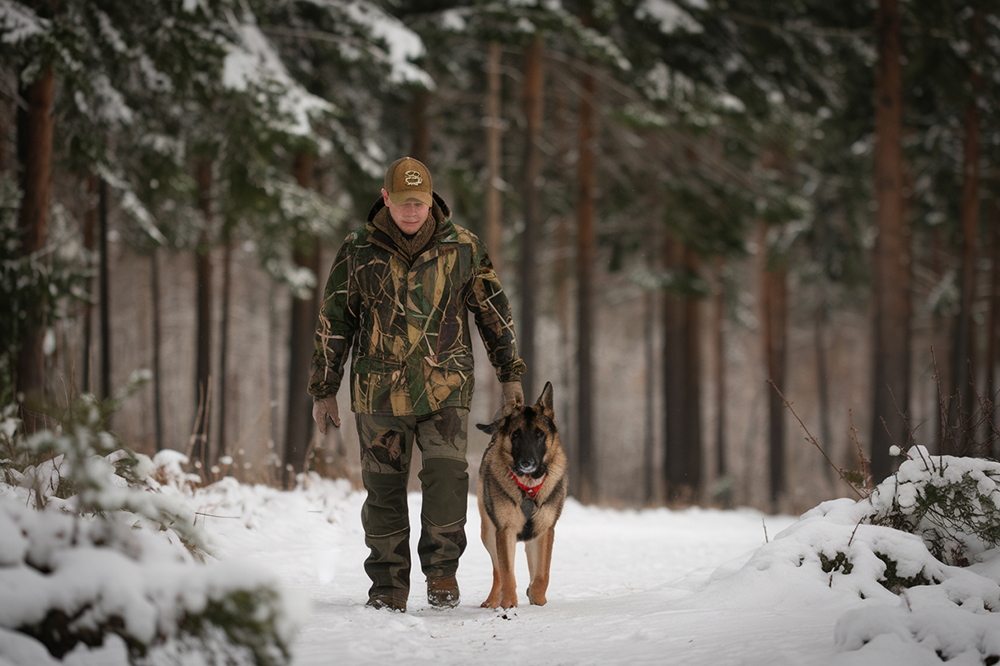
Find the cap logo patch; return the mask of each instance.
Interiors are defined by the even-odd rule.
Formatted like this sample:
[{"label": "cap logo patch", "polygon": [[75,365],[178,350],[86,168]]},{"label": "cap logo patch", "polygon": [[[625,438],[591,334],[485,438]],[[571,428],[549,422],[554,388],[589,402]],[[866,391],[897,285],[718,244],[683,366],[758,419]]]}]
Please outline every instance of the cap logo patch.
[{"label": "cap logo patch", "polygon": [[405,182],[407,186],[414,187],[418,186],[423,183],[423,179],[417,170],[407,170],[404,175],[405,177]]}]

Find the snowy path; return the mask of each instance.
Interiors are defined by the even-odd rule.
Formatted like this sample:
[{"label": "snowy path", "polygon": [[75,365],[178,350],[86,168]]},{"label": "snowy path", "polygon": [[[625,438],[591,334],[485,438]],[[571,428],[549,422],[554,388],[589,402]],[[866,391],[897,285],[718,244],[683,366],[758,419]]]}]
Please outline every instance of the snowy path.
[{"label": "snowy path", "polygon": [[[416,571],[406,614],[365,609],[369,583],[362,569],[366,553],[360,523],[361,495],[346,484],[309,476],[307,486],[293,492],[240,485],[230,478],[196,493],[192,501],[222,563],[245,563],[276,575],[287,594],[289,612],[300,619],[301,632],[293,647],[293,666],[403,664],[419,666],[513,664],[565,665],[670,664],[689,666],[940,666],[943,657],[952,666],[996,664],[1000,653],[1000,548],[971,550],[975,562],[967,568],[949,567],[934,559],[919,536],[864,522],[872,505],[847,499],[826,502],[799,519],[750,511],[682,510],[612,511],[568,502],[557,531],[547,606],[523,606],[506,612],[479,608],[492,582],[491,563],[479,539],[479,520],[471,497],[468,526],[469,547],[458,571],[463,600],[460,608],[439,612],[426,605],[423,576]],[[66,666],[126,666],[127,660],[121,639],[112,638],[105,647],[89,651],[80,646],[63,661]],[[935,579],[936,584],[911,586],[898,596],[885,588],[885,576],[918,577]],[[989,468],[997,464],[975,459],[946,458],[949,476]],[[906,463],[907,475],[922,483],[945,478],[927,468],[920,472],[916,458]],[[528,574],[522,546],[518,548],[516,568],[522,602]],[[896,478],[879,487],[878,496],[896,497]],[[419,496],[410,495],[411,525],[418,526]],[[179,666],[203,666],[203,659],[190,653]],[[155,659],[150,666],[175,663]]]},{"label": "snowy path", "polygon": [[[369,583],[361,567],[366,554],[360,523],[361,493],[348,491],[345,484],[324,482],[310,489],[289,492],[235,485],[199,493],[197,500],[221,561],[244,560],[277,573],[302,604],[305,619],[294,653],[293,666],[329,666],[335,664],[479,665],[505,663],[528,663],[549,666],[590,664],[791,665],[836,663],[832,628],[845,606],[839,603],[817,603],[765,575],[758,586],[721,581],[708,585],[712,573],[736,571],[765,540],[765,527],[770,538],[796,520],[787,516],[765,516],[755,511],[684,510],[617,511],[585,507],[570,500],[558,525],[547,606],[533,608],[522,595],[528,578],[522,545],[518,547],[517,570],[521,607],[505,612],[479,608],[492,583],[490,559],[479,539],[479,519],[471,496],[468,527],[469,545],[458,572],[463,604],[450,611],[432,610],[425,601],[423,576],[415,570],[407,614],[374,611],[364,607]],[[90,651],[77,650],[64,661],[69,666],[125,666],[121,645]],[[418,525],[419,495],[410,495],[411,525]]]},{"label": "snowy path", "polygon": [[[479,539],[479,519],[471,497],[468,530],[470,544],[459,571],[463,603],[457,610],[433,611],[423,598],[423,576],[416,570],[407,614],[375,612],[363,607],[368,583],[361,566],[365,555],[359,517],[362,494],[352,493],[321,511],[299,494],[278,494],[273,506],[258,507],[259,527],[248,532],[235,520],[209,519],[207,526],[217,537],[222,559],[241,557],[281,572],[286,584],[308,598],[311,610],[295,651],[295,666],[317,666],[338,663],[474,664],[507,661],[546,664],[803,664],[833,654],[833,627],[838,611],[801,614],[796,604],[770,611],[748,610],[737,601],[727,608],[690,608],[686,602],[716,568],[764,544],[764,524],[770,537],[794,521],[789,517],[765,517],[753,511],[726,512],[694,509],[683,511],[616,511],[587,508],[570,501],[558,526],[549,602],[544,608],[525,605],[506,613],[478,608],[492,583],[489,558]],[[523,549],[518,547],[519,593],[528,581]],[[419,495],[411,495],[411,524],[418,525]]]}]

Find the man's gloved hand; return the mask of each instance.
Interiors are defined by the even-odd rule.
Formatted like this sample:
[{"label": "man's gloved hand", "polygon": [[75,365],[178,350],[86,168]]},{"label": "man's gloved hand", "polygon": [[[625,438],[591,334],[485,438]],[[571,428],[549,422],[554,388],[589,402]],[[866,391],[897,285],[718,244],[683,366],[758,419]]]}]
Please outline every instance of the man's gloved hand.
[{"label": "man's gloved hand", "polygon": [[314,420],[317,424],[321,433],[325,435],[327,427],[326,419],[328,416],[336,428],[341,426],[341,420],[339,416],[339,410],[335,395],[322,398],[314,398],[312,415]]},{"label": "man's gloved hand", "polygon": [[516,406],[524,405],[524,396],[521,381],[501,382],[502,395],[503,397],[503,414],[507,416]]}]

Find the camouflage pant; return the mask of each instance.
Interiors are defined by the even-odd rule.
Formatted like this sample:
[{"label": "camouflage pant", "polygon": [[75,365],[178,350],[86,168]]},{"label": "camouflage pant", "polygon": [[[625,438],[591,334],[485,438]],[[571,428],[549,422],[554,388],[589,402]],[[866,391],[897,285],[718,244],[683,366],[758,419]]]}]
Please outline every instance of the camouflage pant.
[{"label": "camouflage pant", "polygon": [[413,442],[419,446],[424,461],[419,476],[422,490],[421,535],[417,546],[422,572],[429,578],[453,575],[466,546],[465,525],[469,484],[467,466],[468,410],[447,407],[426,417],[399,417],[356,414],[361,447],[362,479],[368,494],[362,510],[362,523],[370,553],[365,563],[365,569],[373,583],[369,593],[390,594],[405,600],[409,587],[410,570],[409,527],[407,500],[407,488]]}]

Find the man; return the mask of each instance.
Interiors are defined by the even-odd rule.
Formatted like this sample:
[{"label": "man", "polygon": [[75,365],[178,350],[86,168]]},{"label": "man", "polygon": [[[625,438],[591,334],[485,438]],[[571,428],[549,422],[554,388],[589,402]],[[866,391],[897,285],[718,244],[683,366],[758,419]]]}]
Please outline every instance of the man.
[{"label": "man", "polygon": [[368,493],[361,513],[369,554],[364,567],[372,581],[367,606],[405,612],[410,578],[409,530],[406,492],[413,443],[420,447],[424,464],[419,474],[422,491],[421,532],[418,544],[419,561],[427,582],[427,602],[440,609],[459,605],[456,571],[467,542],[464,529],[468,494],[467,453],[468,413],[474,386],[473,359],[468,313],[472,314],[502,387],[505,410],[524,402],[520,379],[526,369],[518,354],[509,303],[480,239],[451,221],[448,205],[433,189],[430,170],[418,160],[405,156],[388,166],[380,199],[371,207],[366,226],[351,233],[340,250],[327,281],[317,329],[309,391],[314,397],[313,417],[324,434],[328,417],[338,428],[341,423],[336,399],[349,350],[352,358],[350,389],[360,440],[363,483]]}]

